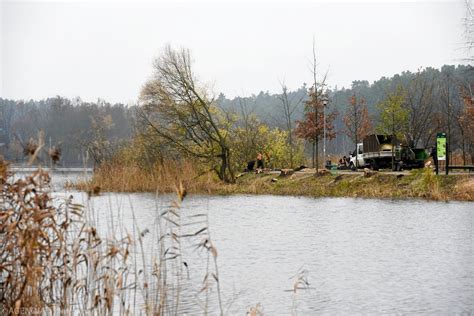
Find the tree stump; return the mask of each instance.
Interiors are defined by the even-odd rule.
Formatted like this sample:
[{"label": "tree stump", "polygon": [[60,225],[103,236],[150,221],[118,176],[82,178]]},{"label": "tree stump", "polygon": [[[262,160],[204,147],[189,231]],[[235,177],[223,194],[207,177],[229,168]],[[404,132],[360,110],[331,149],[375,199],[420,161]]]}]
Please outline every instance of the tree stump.
[{"label": "tree stump", "polygon": [[329,171],[325,169],[322,169],[318,171],[315,175],[316,177],[320,177],[325,176],[330,174],[330,172]]},{"label": "tree stump", "polygon": [[279,177],[286,177],[290,176],[294,174],[294,170],[292,169],[281,169]]},{"label": "tree stump", "polygon": [[377,174],[377,171],[373,171],[367,168],[364,168],[364,177],[368,178],[373,176],[373,175]]}]

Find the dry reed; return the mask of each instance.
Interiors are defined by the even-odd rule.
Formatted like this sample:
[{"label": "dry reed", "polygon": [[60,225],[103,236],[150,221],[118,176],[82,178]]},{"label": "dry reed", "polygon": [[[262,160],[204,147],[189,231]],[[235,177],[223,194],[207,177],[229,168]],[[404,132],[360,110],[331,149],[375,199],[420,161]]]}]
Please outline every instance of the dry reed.
[{"label": "dry reed", "polygon": [[187,264],[182,257],[180,242],[185,238],[203,238],[199,246],[213,258],[214,266],[208,269],[203,287],[217,286],[217,291],[220,313],[223,314],[217,266],[217,251],[211,240],[208,226],[200,227],[194,234],[181,234],[181,203],[187,194],[182,184],[176,188],[177,198],[163,211],[157,212],[158,228],[150,234],[157,237],[156,243],[158,252],[152,256],[148,256],[143,241],[149,234],[150,230],[142,230],[135,224],[133,232],[120,237],[103,238],[91,219],[92,214],[85,214],[83,206],[73,202],[72,196],[58,204],[51,195],[49,175],[41,169],[23,179],[14,180],[3,163],[0,167],[2,181],[0,223],[0,279],[1,285],[0,310],[4,315],[21,314],[82,315],[125,315],[134,314],[157,315],[180,315],[181,280],[183,269]]},{"label": "dry reed", "polygon": [[174,192],[176,187],[179,183],[183,184],[189,192],[208,192],[217,186],[221,185],[213,172],[207,171],[204,172],[197,170],[195,164],[189,161],[168,161],[154,165],[152,168],[145,168],[134,165],[125,165],[118,163],[114,163],[104,164],[96,169],[94,173],[93,178],[89,181],[77,183],[76,187],[81,190],[89,191],[94,187],[100,187],[102,191],[125,192],[154,192],[167,193]]}]

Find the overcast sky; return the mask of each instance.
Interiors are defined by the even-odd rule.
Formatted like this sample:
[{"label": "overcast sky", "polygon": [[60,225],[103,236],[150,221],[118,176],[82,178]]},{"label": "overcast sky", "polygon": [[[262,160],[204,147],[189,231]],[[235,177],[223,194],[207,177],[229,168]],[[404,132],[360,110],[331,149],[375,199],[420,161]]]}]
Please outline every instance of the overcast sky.
[{"label": "overcast sky", "polygon": [[25,2],[0,0],[1,37],[0,42],[1,72],[0,97],[16,99],[40,99],[57,95],[69,97],[79,96],[84,100],[91,101],[102,98],[112,102],[132,103],[137,99],[141,86],[152,73],[152,61],[166,44],[191,49],[199,78],[212,86],[215,92],[223,92],[226,96],[247,95],[264,91],[277,92],[282,79],[292,90],[311,82],[310,64],[314,35],[320,71],[329,70],[328,82],[333,87],[349,86],[353,80],[374,80],[407,70],[415,71],[420,67],[439,67],[444,64],[459,64],[466,53],[462,50],[464,6],[463,0],[420,2],[407,1],[367,2],[304,1],[297,3],[280,1],[276,4],[272,1],[218,2],[185,1],[178,3],[165,1],[140,3],[103,1],[50,2],[34,1]]}]

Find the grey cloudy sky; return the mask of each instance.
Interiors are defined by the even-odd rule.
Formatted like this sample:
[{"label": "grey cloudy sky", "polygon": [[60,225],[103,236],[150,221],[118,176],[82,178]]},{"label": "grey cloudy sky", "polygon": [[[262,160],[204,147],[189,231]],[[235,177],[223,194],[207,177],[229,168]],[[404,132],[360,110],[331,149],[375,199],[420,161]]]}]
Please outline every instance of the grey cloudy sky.
[{"label": "grey cloudy sky", "polygon": [[195,1],[174,2],[162,1],[158,2],[66,1],[19,1],[1,0],[0,13],[1,97],[17,99],[39,99],[57,95],[69,97],[79,96],[84,100],[93,101],[100,97],[112,102],[133,102],[137,99],[141,86],[152,73],[152,60],[166,44],[191,48],[195,62],[195,69],[201,80],[211,84],[215,92],[222,92],[228,96],[247,95],[261,91],[278,92],[280,80],[284,80],[291,89],[299,88],[303,82],[311,82],[310,63],[312,52],[312,40],[315,36],[319,66],[322,71],[329,69],[328,81],[331,86],[348,87],[353,80],[374,80],[406,70],[416,71],[420,67],[439,67],[444,64],[458,64],[467,53],[462,49],[463,33],[464,2],[460,0],[429,2],[397,1],[360,2],[356,1],[304,1],[295,3],[282,1],[205,2]]}]

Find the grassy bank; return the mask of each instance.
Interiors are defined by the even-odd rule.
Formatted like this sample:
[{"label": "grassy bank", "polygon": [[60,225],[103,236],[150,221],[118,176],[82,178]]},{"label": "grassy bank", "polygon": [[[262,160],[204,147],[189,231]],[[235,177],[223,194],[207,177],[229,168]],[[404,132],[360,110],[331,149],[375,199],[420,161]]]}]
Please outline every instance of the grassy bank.
[{"label": "grassy bank", "polygon": [[283,177],[273,174],[261,174],[247,173],[238,177],[235,184],[225,184],[217,180],[215,176],[211,173],[200,175],[193,170],[192,166],[187,165],[182,168],[174,168],[172,172],[168,170],[156,170],[148,173],[136,168],[116,168],[98,169],[91,182],[78,184],[79,189],[90,191],[94,188],[99,188],[103,191],[130,192],[174,192],[177,183],[182,182],[189,193],[214,194],[266,194],[323,197],[353,197],[376,198],[421,198],[429,200],[453,200],[474,201],[474,177],[469,175],[442,175],[436,176],[431,169],[416,170],[404,175],[395,175],[388,173],[376,173],[366,176],[360,173],[347,174],[327,173],[317,175],[313,172],[299,173],[287,177]]},{"label": "grassy bank", "polygon": [[322,197],[353,197],[376,198],[422,198],[430,200],[457,200],[474,201],[474,177],[464,176],[436,176],[430,170],[414,171],[408,175],[400,176],[381,173],[376,173],[368,178],[359,173],[355,174],[342,174],[338,175],[326,174],[321,176],[309,175],[297,175],[284,178],[276,178],[277,182],[273,182],[275,178],[271,176],[246,175],[241,178],[237,185],[229,186],[221,188],[221,193],[242,193],[265,194],[288,195]]}]

